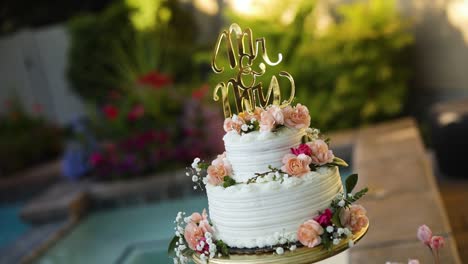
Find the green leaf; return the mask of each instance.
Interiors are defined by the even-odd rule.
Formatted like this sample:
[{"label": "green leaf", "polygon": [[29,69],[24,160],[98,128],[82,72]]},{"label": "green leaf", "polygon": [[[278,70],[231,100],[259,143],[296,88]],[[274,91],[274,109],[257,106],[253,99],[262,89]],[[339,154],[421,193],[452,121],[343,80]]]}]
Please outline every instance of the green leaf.
[{"label": "green leaf", "polygon": [[345,181],[346,194],[351,193],[355,187],[358,181],[358,174],[352,174],[348,176]]},{"label": "green leaf", "polygon": [[226,188],[228,187],[236,184],[236,181],[229,176],[226,176],[222,179],[224,180],[223,187]]},{"label": "green leaf", "polygon": [[343,159],[336,157],[335,156],[331,164],[338,166],[348,167],[349,166]]},{"label": "green leaf", "polygon": [[324,232],[321,237],[323,247],[329,251],[331,251],[333,245],[332,240],[329,236],[330,236],[330,233],[329,233],[325,231]]},{"label": "green leaf", "polygon": [[227,245],[221,240],[217,240],[216,243],[217,248],[222,255],[225,256],[229,256],[229,250]]},{"label": "green leaf", "polygon": [[333,214],[332,218],[331,220],[334,225],[338,227],[343,227],[343,225],[341,223],[340,218],[339,216],[342,209],[341,208],[337,208]]},{"label": "green leaf", "polygon": [[174,236],[172,240],[170,242],[168,247],[168,251],[167,252],[169,256],[175,256],[175,251],[173,250],[177,247],[176,243],[179,241],[179,237],[178,236]]}]

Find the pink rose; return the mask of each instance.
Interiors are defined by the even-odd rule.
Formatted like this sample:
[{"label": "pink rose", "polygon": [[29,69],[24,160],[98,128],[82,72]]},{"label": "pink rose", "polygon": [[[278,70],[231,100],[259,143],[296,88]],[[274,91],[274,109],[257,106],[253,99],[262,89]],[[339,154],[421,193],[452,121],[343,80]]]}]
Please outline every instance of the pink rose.
[{"label": "pink rose", "polygon": [[295,148],[291,148],[291,152],[295,155],[304,154],[308,156],[311,156],[312,154],[310,147],[306,144],[302,144]]},{"label": "pink rose", "polygon": [[348,227],[353,233],[358,232],[367,225],[369,221],[366,215],[367,212],[366,212],[365,208],[360,205],[356,204],[355,205],[351,205],[349,209],[345,209],[341,210],[340,215],[340,221],[342,225]]},{"label": "pink rose", "polygon": [[429,246],[431,242],[432,235],[433,235],[431,230],[427,225],[423,225],[419,227],[417,232],[417,236],[420,241]]},{"label": "pink rose", "polygon": [[186,225],[184,233],[185,240],[187,241],[189,247],[193,250],[195,250],[197,245],[200,240],[200,239],[204,237],[204,233],[203,230],[194,223],[190,222]]},{"label": "pink rose", "polygon": [[219,185],[224,181],[224,177],[230,175],[231,175],[232,169],[231,164],[227,161],[226,156],[226,152],[222,153],[224,154],[218,155],[216,159],[212,161],[212,164],[207,168],[208,180],[212,185]]},{"label": "pink rose", "polygon": [[301,154],[297,156],[293,154],[286,154],[283,158],[282,162],[285,164],[281,167],[281,171],[285,172],[290,175],[295,176],[302,176],[307,173],[311,171],[309,166],[311,162],[311,157],[308,156],[304,154]]},{"label": "pink rose", "polygon": [[321,243],[321,239],[320,235],[322,235],[324,231],[321,225],[314,220],[308,220],[301,225],[298,230],[297,236],[299,241],[305,246],[312,248],[320,244]]},{"label": "pink rose", "polygon": [[329,208],[326,208],[321,214],[314,218],[314,220],[318,222],[321,226],[327,226],[331,224],[332,212]]},{"label": "pink rose", "polygon": [[275,105],[271,105],[267,110],[267,112],[271,114],[272,117],[274,118],[276,126],[277,125],[283,125],[284,123],[284,115],[282,110],[279,106]]},{"label": "pink rose", "polygon": [[311,151],[312,164],[317,165],[324,165],[333,161],[334,157],[333,151],[329,150],[328,145],[322,140],[318,139],[308,143],[306,144],[310,147]]},{"label": "pink rose", "polygon": [[438,250],[442,248],[445,244],[445,241],[443,237],[439,236],[433,236],[430,240],[430,248],[434,250]]},{"label": "pink rose", "polygon": [[409,261],[408,259],[408,264],[420,264],[419,260],[415,259],[410,259]]},{"label": "pink rose", "polygon": [[198,224],[202,219],[202,216],[199,214],[201,213],[195,212],[193,214],[192,212],[191,218],[190,216],[191,221]]},{"label": "pink rose", "polygon": [[275,127],[275,123],[276,125],[275,119],[272,114],[266,111],[265,111],[261,113],[261,118],[259,123],[260,127],[260,132],[267,132],[272,131]]},{"label": "pink rose", "polygon": [[284,123],[287,127],[299,129],[304,128],[306,128],[310,126],[310,115],[308,110],[307,107],[300,104],[298,104],[293,108],[290,106],[283,108],[284,122]]},{"label": "pink rose", "polygon": [[239,133],[240,133],[242,125],[245,124],[245,121],[240,117],[234,114],[232,118],[226,118],[224,122],[223,129],[224,127],[225,132],[228,132],[233,130],[238,132]]},{"label": "pink rose", "polygon": [[199,224],[199,226],[202,230],[204,233],[209,232],[213,234],[213,230],[212,226],[209,223],[208,216],[206,212],[206,209],[204,209],[202,215],[202,219]]}]

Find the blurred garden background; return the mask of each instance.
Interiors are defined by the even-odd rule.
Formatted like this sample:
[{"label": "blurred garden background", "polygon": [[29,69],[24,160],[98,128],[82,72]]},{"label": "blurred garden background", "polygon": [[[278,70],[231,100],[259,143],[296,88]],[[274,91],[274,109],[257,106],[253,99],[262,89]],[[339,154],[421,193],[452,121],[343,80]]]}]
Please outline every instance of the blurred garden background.
[{"label": "blurred garden background", "polygon": [[[296,84],[296,100],[308,106],[312,117],[312,125],[327,133],[348,131],[399,118],[411,116],[417,120],[424,142],[433,155],[446,158],[444,162],[462,162],[463,151],[468,145],[461,124],[450,136],[455,142],[441,141],[440,127],[459,121],[467,122],[468,92],[468,1],[460,0],[425,1],[421,0],[402,1],[296,0],[285,1],[249,0],[166,0],[44,1],[5,0],[0,5],[0,244],[2,250],[16,246],[8,261],[23,259],[40,242],[30,240],[34,229],[37,237],[45,237],[44,224],[57,223],[52,229],[62,227],[62,205],[48,207],[51,203],[31,205],[31,201],[40,197],[63,201],[57,193],[72,196],[84,188],[92,193],[88,207],[97,210],[131,204],[138,200],[158,201],[192,192],[189,179],[184,187],[168,183],[164,193],[161,189],[140,191],[138,181],[150,188],[152,180],[183,169],[197,156],[208,160],[223,151],[222,107],[212,99],[213,87],[222,79],[227,79],[229,74],[213,75],[210,65],[214,44],[219,32],[234,22],[253,29],[254,37],[265,37],[270,57],[276,58],[278,52],[283,54],[283,63],[269,70],[271,75],[280,70],[291,72]],[[440,165],[443,174],[458,177],[466,175],[466,168],[461,172],[448,165]],[[27,245],[19,249],[16,241],[23,238]],[[447,147],[454,156],[446,157]]]}]

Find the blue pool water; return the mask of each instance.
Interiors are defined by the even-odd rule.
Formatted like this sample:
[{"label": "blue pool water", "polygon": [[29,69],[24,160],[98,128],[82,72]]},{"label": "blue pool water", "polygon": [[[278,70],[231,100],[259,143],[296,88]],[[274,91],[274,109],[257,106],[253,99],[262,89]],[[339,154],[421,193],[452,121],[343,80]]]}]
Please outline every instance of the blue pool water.
[{"label": "blue pool water", "polygon": [[25,233],[30,227],[26,224],[20,219],[19,214],[20,210],[24,204],[24,202],[16,202],[18,203],[6,204],[0,204],[0,248],[4,247],[12,242],[21,235]]}]

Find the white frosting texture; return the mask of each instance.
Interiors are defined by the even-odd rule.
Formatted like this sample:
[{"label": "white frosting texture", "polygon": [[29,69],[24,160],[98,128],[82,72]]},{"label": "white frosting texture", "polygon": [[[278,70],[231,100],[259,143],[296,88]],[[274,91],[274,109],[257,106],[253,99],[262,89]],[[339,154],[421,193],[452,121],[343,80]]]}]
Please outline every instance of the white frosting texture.
[{"label": "white frosting texture", "polygon": [[209,184],[206,186],[209,206],[209,214],[215,229],[215,235],[217,239],[221,239],[228,245],[232,247],[245,248],[263,247],[275,245],[287,241],[297,241],[297,229],[303,222],[316,216],[318,212],[329,207],[332,201],[338,193],[342,191],[342,185],[340,175],[337,167],[323,167],[302,177],[289,177],[282,182],[274,181],[263,183],[237,184],[226,188]]},{"label": "white frosting texture", "polygon": [[249,179],[255,176],[255,173],[260,173],[268,171],[268,166],[270,165],[276,168],[281,168],[283,156],[290,152],[290,148],[298,146],[301,142],[301,138],[305,135],[305,131],[284,127],[276,132],[251,132],[240,136],[236,131],[231,131],[226,134],[223,139],[225,144],[227,158],[231,164],[233,169],[233,175],[230,176],[237,182],[245,182]]}]

